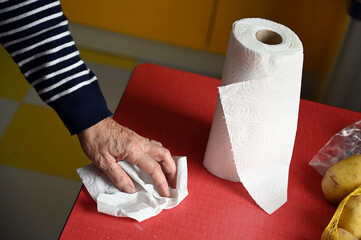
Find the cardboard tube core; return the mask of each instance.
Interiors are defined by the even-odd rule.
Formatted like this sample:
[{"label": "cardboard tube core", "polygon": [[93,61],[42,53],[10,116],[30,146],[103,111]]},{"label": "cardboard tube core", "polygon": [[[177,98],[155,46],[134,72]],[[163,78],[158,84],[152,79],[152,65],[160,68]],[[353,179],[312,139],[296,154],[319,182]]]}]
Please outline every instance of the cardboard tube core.
[{"label": "cardboard tube core", "polygon": [[257,40],[265,44],[272,45],[276,45],[282,43],[282,37],[277,33],[273,31],[269,30],[261,30],[257,32],[256,35]]}]

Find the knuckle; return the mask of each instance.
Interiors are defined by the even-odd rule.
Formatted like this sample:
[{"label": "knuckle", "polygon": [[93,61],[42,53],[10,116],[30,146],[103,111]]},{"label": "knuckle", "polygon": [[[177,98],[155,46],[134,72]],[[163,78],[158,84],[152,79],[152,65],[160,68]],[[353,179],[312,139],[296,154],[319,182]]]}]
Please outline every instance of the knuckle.
[{"label": "knuckle", "polygon": [[102,167],[104,168],[102,168],[107,174],[107,175],[111,176],[113,172],[117,171],[116,170],[116,166],[115,166],[112,164],[106,163],[102,163]]},{"label": "knuckle", "polygon": [[138,141],[134,138],[130,138],[129,140],[128,138],[127,145],[127,150],[130,152],[136,152],[142,149],[140,147],[139,141]]},{"label": "knuckle", "polygon": [[108,167],[108,164],[109,166],[107,159],[101,156],[100,157],[99,156],[95,162],[98,167],[104,171],[107,171]]},{"label": "knuckle", "polygon": [[162,147],[163,146],[161,142],[154,140],[150,140],[151,143],[158,145]]},{"label": "knuckle", "polygon": [[167,158],[171,157],[171,154],[169,150],[165,148],[161,148],[160,151],[160,155],[163,159],[167,159]]},{"label": "knuckle", "polygon": [[163,178],[163,174],[161,166],[157,163],[153,163],[155,164],[152,164],[151,168],[152,170],[149,175],[154,179],[159,181]]},{"label": "knuckle", "polygon": [[128,155],[128,160],[132,163],[138,166],[143,164],[144,160],[138,152],[139,151],[130,151]]}]

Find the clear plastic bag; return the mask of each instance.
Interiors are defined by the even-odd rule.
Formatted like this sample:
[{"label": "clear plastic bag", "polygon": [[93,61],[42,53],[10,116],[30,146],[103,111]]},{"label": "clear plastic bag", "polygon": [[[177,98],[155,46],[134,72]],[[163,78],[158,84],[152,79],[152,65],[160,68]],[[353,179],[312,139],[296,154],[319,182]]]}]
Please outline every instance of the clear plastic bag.
[{"label": "clear plastic bag", "polygon": [[336,163],[352,155],[361,154],[361,120],[352,124],[343,129],[332,137],[329,141],[315,156],[309,163],[309,164],[323,176],[329,168]]}]

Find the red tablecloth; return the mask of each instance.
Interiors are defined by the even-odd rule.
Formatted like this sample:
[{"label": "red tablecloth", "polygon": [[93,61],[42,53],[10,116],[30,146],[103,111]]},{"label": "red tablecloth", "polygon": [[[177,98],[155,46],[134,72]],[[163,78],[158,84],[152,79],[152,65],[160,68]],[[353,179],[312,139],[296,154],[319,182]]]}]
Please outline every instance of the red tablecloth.
[{"label": "red tablecloth", "polygon": [[215,177],[204,168],[202,163],[217,99],[217,90],[220,80],[172,69],[150,64],[141,64],[133,72],[130,82],[114,116],[115,120],[144,136],[160,141],[171,151],[172,155],[184,155],[188,157],[188,183],[189,195],[176,208],[162,211],[159,215],[140,223],[128,218],[118,218],[98,213],[96,204],[83,186],[61,235],[61,239],[261,239],[303,239],[320,239],[322,232],[334,213],[336,206],[327,202],[321,191],[321,177],[308,163],[323,145],[338,131],[361,118],[361,113],[354,112],[308,101],[301,99],[298,128],[289,177],[288,202],[270,216],[256,205],[241,183],[234,183]]}]

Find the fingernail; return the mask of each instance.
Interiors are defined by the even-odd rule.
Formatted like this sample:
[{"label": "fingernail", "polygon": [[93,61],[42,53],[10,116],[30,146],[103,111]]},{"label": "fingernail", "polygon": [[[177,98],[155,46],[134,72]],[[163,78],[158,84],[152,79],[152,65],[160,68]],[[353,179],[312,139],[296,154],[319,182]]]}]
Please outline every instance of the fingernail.
[{"label": "fingernail", "polygon": [[135,189],[129,185],[126,185],[124,188],[124,190],[125,192],[130,194],[135,192]]}]

